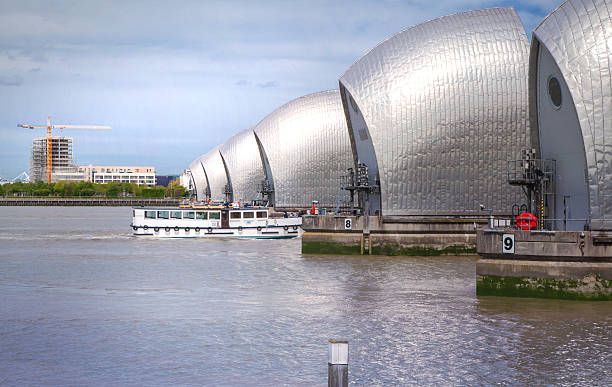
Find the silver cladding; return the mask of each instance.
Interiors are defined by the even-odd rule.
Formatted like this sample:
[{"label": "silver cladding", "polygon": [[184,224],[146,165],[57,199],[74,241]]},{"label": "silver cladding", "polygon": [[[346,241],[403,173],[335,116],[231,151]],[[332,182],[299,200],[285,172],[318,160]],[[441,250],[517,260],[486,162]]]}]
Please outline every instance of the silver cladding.
[{"label": "silver cladding", "polygon": [[200,161],[200,157],[191,163],[189,167],[192,176],[192,180],[195,187],[197,199],[203,201],[206,197],[205,193],[208,185],[204,170]]},{"label": "silver cladding", "polygon": [[259,148],[252,129],[247,129],[235,135],[222,145],[220,147],[220,151],[227,167],[232,188],[234,201],[248,202],[260,198],[258,191],[258,186],[265,178],[264,168]]},{"label": "silver cladding", "polygon": [[339,90],[331,90],[308,95],[296,99],[278,108],[256,125],[254,129],[266,153],[272,173],[275,201],[275,206],[281,208],[309,208],[313,200],[318,200],[322,206],[334,207],[340,194],[341,178],[353,165],[353,161],[346,120],[344,116]]},{"label": "silver cladding", "polygon": [[571,0],[564,3],[549,15],[533,32],[534,38],[544,45],[552,55],[562,73],[569,88],[578,116],[584,143],[587,168],[590,215],[592,220],[610,222],[612,218],[612,61],[612,1],[600,0]]},{"label": "silver cladding", "polygon": [[499,210],[509,210],[513,204],[522,200],[519,190],[508,185],[506,181],[507,160],[518,158],[522,149],[528,145],[529,131],[528,100],[528,71],[529,43],[520,19],[513,8],[494,8],[459,13],[432,20],[407,29],[383,42],[361,58],[340,77],[340,84],[350,92],[364,117],[372,139],[380,173],[382,211],[384,215],[436,215],[473,213],[481,203]]},{"label": "silver cladding", "polygon": [[227,175],[224,164],[219,151],[219,147],[217,147],[200,157],[199,161],[200,161],[203,167],[210,190],[211,200],[217,202],[225,202],[225,196],[224,192],[225,186],[228,182]]}]

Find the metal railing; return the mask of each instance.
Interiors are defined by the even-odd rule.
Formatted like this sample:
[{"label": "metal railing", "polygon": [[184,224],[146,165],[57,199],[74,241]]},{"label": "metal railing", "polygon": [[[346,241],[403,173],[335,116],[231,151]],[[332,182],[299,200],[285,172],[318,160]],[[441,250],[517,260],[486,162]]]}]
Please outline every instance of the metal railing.
[{"label": "metal railing", "polygon": [[[538,218],[533,219],[532,225],[524,228],[520,226],[518,217],[490,216],[488,219],[488,223],[487,227],[490,229],[524,229],[536,231],[538,230],[545,231],[565,231],[568,229],[587,229],[588,219],[562,218],[546,218],[542,219]],[[563,225],[560,227],[554,227],[555,224]]]}]

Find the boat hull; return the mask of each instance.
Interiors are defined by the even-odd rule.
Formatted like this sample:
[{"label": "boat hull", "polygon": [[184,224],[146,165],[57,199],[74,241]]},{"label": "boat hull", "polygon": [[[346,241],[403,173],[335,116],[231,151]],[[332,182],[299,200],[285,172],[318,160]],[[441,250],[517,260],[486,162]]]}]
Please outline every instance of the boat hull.
[{"label": "boat hull", "polygon": [[301,236],[303,230],[298,226],[280,226],[252,228],[231,228],[227,229],[219,228],[202,228],[182,227],[140,227],[132,225],[134,230],[133,235],[138,236],[149,236],[163,238],[195,238],[204,237],[221,238],[225,237],[234,238],[276,239],[286,239]]},{"label": "boat hull", "polygon": [[302,219],[298,217],[270,217],[268,208],[256,207],[239,208],[214,206],[198,206],[196,207],[162,208],[141,207],[133,209],[132,227],[134,236],[149,236],[163,238],[188,238],[209,237],[275,239],[294,238],[302,235],[301,225]]}]

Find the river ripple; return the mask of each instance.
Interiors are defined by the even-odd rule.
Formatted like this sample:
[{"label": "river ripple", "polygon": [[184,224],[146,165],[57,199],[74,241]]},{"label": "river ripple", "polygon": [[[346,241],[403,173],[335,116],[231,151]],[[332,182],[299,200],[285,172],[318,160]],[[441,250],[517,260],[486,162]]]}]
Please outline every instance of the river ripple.
[{"label": "river ripple", "polygon": [[611,385],[612,302],[581,302],[475,296],[475,258],[457,257],[431,258],[331,256],[301,255],[299,240],[166,239],[132,238],[129,208],[0,207],[0,385],[205,385],[302,386],[327,384],[327,338],[345,339],[350,341],[350,381],[359,385],[458,385],[491,384],[514,385]]}]

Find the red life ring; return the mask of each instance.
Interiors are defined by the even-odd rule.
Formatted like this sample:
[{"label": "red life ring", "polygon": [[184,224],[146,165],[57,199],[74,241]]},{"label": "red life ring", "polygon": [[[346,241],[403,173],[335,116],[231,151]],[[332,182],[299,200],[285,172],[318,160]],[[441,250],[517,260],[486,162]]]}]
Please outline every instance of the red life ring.
[{"label": "red life ring", "polygon": [[533,229],[537,227],[537,218],[533,214],[526,212],[524,212],[517,217],[516,223],[519,228],[523,230],[529,230]]}]

